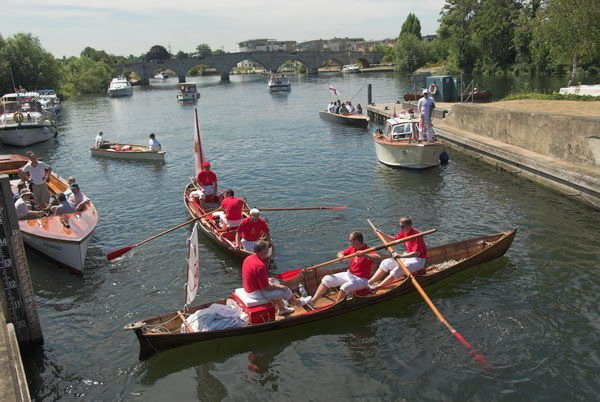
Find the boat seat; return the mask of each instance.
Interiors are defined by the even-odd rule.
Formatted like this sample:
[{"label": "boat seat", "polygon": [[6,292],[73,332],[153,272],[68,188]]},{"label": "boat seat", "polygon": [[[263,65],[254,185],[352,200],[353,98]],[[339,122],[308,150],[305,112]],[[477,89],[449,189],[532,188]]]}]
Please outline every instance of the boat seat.
[{"label": "boat seat", "polygon": [[270,302],[266,299],[261,297],[259,298],[254,298],[249,295],[243,288],[239,288],[234,291],[234,293],[240,301],[244,303],[247,307],[254,307],[262,305],[269,303]]},{"label": "boat seat", "polygon": [[252,324],[260,324],[266,322],[275,320],[275,306],[266,299],[262,298],[258,299],[250,297],[246,291],[242,288],[238,288],[232,293],[232,297],[240,307],[248,316],[248,321]]}]

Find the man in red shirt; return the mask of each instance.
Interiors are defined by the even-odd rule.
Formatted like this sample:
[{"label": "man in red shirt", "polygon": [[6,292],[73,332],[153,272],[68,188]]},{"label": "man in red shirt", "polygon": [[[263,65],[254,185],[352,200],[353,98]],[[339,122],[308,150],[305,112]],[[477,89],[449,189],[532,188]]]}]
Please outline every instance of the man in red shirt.
[{"label": "man in red shirt", "polygon": [[269,228],[265,220],[260,217],[260,210],[254,208],[249,211],[249,217],[243,219],[237,229],[236,236],[236,246],[248,251],[252,251],[256,241],[263,238],[269,243],[271,243],[270,232]]},{"label": "man in red shirt", "polygon": [[234,191],[230,189],[223,191],[224,198],[221,202],[220,208],[224,211],[219,211],[212,214],[220,217],[221,222],[223,226],[236,227],[241,223],[243,217],[242,214],[242,210],[244,205],[244,201],[240,198],[234,197]]},{"label": "man in red shirt", "polygon": [[255,254],[249,256],[243,261],[242,270],[242,275],[243,287],[245,291],[250,298],[259,300],[264,299],[273,302],[279,315],[286,315],[294,312],[293,308],[286,308],[283,302],[285,300],[292,305],[305,305],[300,300],[296,298],[288,287],[278,284],[272,284],[268,277],[268,265],[269,244],[264,241],[260,240],[255,243],[253,250]]},{"label": "man in red shirt", "polygon": [[200,187],[198,194],[202,203],[203,203],[207,195],[214,195],[218,197],[222,194],[218,190],[218,183],[216,174],[211,169],[211,164],[206,161],[202,163],[202,170],[198,172],[196,179],[197,182]]},{"label": "man in red shirt", "polygon": [[[394,280],[398,280],[405,276],[404,271],[398,264],[394,257],[400,257],[404,265],[413,273],[418,271],[424,268],[427,256],[427,249],[423,237],[419,237],[404,243],[406,251],[399,255],[394,252],[391,258],[383,260],[378,270],[369,281],[369,286],[373,287],[376,282],[382,279],[385,274],[390,273],[377,287],[382,287]],[[399,219],[401,231],[393,237],[381,232],[387,242],[411,236],[419,233],[419,231],[412,227],[412,218],[407,216]]]},{"label": "man in red shirt", "polygon": [[[381,256],[373,251],[371,253],[353,257],[350,262],[350,266],[349,270],[345,272],[341,272],[323,277],[320,285],[315,293],[313,297],[308,296],[300,299],[302,303],[310,303],[315,304],[318,299],[330,288],[341,286],[337,297],[336,302],[340,301],[348,294],[368,287],[368,280],[371,275],[371,270],[373,262],[377,263],[381,261]],[[343,257],[369,248],[364,242],[362,232],[352,232],[349,236],[348,242],[350,246],[336,255],[341,261]]]}]

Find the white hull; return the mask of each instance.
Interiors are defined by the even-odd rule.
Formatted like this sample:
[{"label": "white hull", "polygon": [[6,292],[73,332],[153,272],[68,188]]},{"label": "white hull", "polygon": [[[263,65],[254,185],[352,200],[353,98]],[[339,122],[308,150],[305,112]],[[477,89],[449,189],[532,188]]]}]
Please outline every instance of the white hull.
[{"label": "white hull", "polygon": [[198,93],[188,93],[182,94],[184,93],[178,93],[177,96],[177,100],[180,101],[190,101],[197,100],[200,96],[200,94]]},{"label": "white hull", "polygon": [[92,156],[126,160],[135,160],[158,161],[164,161],[165,151],[151,152],[134,152],[136,151],[121,152],[112,150],[92,148],[91,151]]},{"label": "white hull", "polygon": [[290,85],[284,86],[285,85],[281,85],[277,86],[268,86],[269,93],[270,92],[287,92],[291,91],[291,87]]},{"label": "white hull", "polygon": [[108,89],[108,95],[111,97],[116,97],[131,96],[133,92],[133,88],[131,87],[127,87],[123,88],[113,89]]},{"label": "white hull", "polygon": [[386,145],[375,142],[375,148],[377,157],[380,162],[385,164],[391,166],[415,169],[422,169],[437,166],[440,162],[439,156],[444,150],[444,144],[419,144],[399,146],[397,145]]},{"label": "white hull", "polygon": [[81,242],[58,241],[53,239],[34,236],[25,232],[22,232],[25,243],[32,248],[61,264],[71,269],[81,273],[83,272],[84,263],[91,238],[91,234]]},{"label": "white hull", "polygon": [[0,139],[4,144],[18,146],[26,146],[37,143],[46,141],[52,138],[56,132],[52,126],[44,125],[33,125],[28,127],[25,123],[20,128],[9,127],[0,127]]}]

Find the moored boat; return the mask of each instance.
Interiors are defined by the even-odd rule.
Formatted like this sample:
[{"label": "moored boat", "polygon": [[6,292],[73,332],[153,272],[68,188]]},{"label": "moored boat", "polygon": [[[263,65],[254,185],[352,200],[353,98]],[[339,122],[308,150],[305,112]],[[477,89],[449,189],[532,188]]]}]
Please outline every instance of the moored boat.
[{"label": "moored boat", "polygon": [[[419,140],[419,121],[407,115],[406,116],[393,118],[387,120],[384,132],[376,131],[373,135],[375,145],[375,149],[378,160],[382,163],[390,166],[414,169],[423,169],[436,166],[440,163],[440,156],[445,149],[444,144],[437,140],[431,142]],[[435,139],[435,132],[432,126],[431,129]]]},{"label": "moored boat", "polygon": [[[156,352],[194,343],[221,340],[231,338],[234,342],[241,336],[284,329],[340,315],[398,297],[416,291],[409,279],[403,279],[371,291],[359,292],[336,302],[337,291],[320,299],[314,307],[294,307],[294,312],[284,317],[275,317],[272,304],[246,305],[238,289],[233,292],[231,296],[189,308],[183,313],[179,311],[139,321],[126,325],[125,329],[134,331],[140,344],[140,358],[144,358]],[[466,269],[471,268],[504,255],[511,245],[516,234],[514,230],[429,248],[427,262],[424,272],[415,276],[420,285],[427,286]],[[214,305],[220,309],[232,306],[249,313],[248,322],[233,328],[200,332],[194,332],[190,322],[190,317]],[[301,293],[301,287],[313,295],[325,275],[344,270],[348,268],[328,269],[298,269],[276,275],[280,282],[297,293]]]},{"label": "moored boat", "polygon": [[18,92],[4,95],[0,101],[0,141],[8,145],[21,146],[25,146],[49,140],[55,136],[57,132],[50,114],[44,112],[40,99],[40,95],[36,92]]},{"label": "moored boat", "polygon": [[335,123],[347,125],[357,127],[367,127],[369,121],[367,116],[363,114],[340,114],[332,113],[328,111],[320,111],[319,114],[322,119],[330,121]]},{"label": "moored boat", "polygon": [[164,80],[169,78],[168,74],[164,71],[160,72],[159,71],[156,75],[155,73],[154,79]]},{"label": "moored boat", "polygon": [[350,65],[344,65],[341,70],[342,73],[351,74],[355,74],[360,72],[360,67],[357,65],[352,64]]},{"label": "moored boat", "polygon": [[288,78],[283,74],[271,74],[268,83],[268,88],[269,92],[287,92],[291,90],[291,86]]},{"label": "moored boat", "polygon": [[177,101],[195,101],[200,97],[200,93],[198,93],[196,83],[180,83],[178,86]]},{"label": "moored boat", "polygon": [[125,77],[117,77],[112,80],[107,91],[108,95],[111,97],[116,97],[131,96],[133,92],[133,88],[129,82]]},{"label": "moored boat", "polygon": [[[98,216],[94,204],[90,202],[80,211],[73,213],[23,220],[19,220],[19,226],[26,244],[59,264],[79,273],[83,273],[85,260],[93,232],[97,224]],[[18,169],[28,163],[28,158],[20,155],[0,155],[0,174],[7,174],[12,177],[18,174]],[[47,184],[51,195],[61,193],[68,189],[67,182],[53,171]],[[19,179],[13,179],[10,184],[15,193]]]},{"label": "moored boat", "polygon": [[40,103],[42,104],[43,109],[52,115],[57,116],[62,113],[62,107],[61,102],[57,95],[53,89],[44,89],[35,91],[39,94],[40,99]]},{"label": "moored boat", "polygon": [[158,151],[150,150],[148,146],[129,144],[109,143],[100,148],[90,147],[91,155],[95,157],[101,157],[118,159],[133,160],[160,161],[164,161],[166,151],[162,150]]}]

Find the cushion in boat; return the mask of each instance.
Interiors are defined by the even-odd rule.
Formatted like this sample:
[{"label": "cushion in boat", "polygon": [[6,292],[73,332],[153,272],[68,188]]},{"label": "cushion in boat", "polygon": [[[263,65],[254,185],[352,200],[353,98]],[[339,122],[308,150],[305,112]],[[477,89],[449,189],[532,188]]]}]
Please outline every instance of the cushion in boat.
[{"label": "cushion in boat", "polygon": [[251,296],[242,288],[237,288],[234,292],[237,297],[241,301],[248,307],[254,307],[269,303],[270,302],[266,299],[261,297],[260,298],[256,298]]}]

